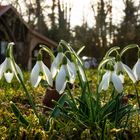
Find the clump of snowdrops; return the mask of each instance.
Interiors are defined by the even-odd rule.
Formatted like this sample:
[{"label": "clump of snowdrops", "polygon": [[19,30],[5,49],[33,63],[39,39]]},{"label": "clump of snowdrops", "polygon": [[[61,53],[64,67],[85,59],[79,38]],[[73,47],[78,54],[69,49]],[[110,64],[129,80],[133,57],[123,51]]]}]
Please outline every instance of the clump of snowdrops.
[{"label": "clump of snowdrops", "polygon": [[[58,93],[62,95],[58,101],[54,101],[55,106],[50,113],[45,119],[41,119],[43,118],[36,108],[36,105],[30,93],[27,89],[24,82],[24,78],[22,72],[20,68],[16,63],[14,59],[12,50],[13,50],[14,43],[9,43],[7,48],[5,61],[0,65],[0,80],[3,76],[7,82],[11,83],[14,76],[15,76],[24,89],[25,94],[28,98],[29,102],[36,117],[41,127],[50,134],[53,133],[54,138],[63,137],[61,138],[72,137],[79,137],[82,139],[86,138],[97,139],[108,139],[111,132],[110,130],[121,132],[121,135],[116,135],[114,136],[121,139],[127,136],[126,135],[125,131],[127,128],[130,116],[130,114],[134,113],[139,115],[140,104],[137,85],[140,79],[140,49],[138,45],[134,44],[126,46],[121,52],[119,47],[114,47],[109,50],[101,62],[98,67],[97,83],[93,83],[96,85],[96,89],[94,92],[91,89],[85,70],[84,66],[79,56],[79,55],[84,48],[83,46],[78,52],[74,51],[70,44],[62,40],[58,46],[58,52],[55,57],[53,53],[50,49],[43,45],[41,45],[38,54],[37,61],[32,70],[31,69],[30,80],[31,85],[35,88],[39,85],[42,80],[46,85],[47,83],[47,88],[51,88],[56,89]],[[125,96],[124,90],[125,78],[126,76],[129,77],[131,84],[134,88],[137,99],[137,104],[134,106],[128,103],[123,104],[123,100]],[[122,57],[128,50],[134,48],[138,48],[138,59],[132,70],[129,66],[128,66],[122,62]],[[12,110],[19,121],[27,126],[31,125],[30,123],[13,102],[10,102]],[[50,68],[47,67],[42,60],[42,52],[45,52],[49,54],[52,60],[52,63]],[[75,89],[75,81],[78,81],[78,85],[77,87],[80,92],[80,94],[76,96],[74,95]],[[103,102],[103,95],[104,91],[108,91],[109,98]],[[54,135],[54,130],[56,132]],[[69,132],[69,137],[67,132]]]}]

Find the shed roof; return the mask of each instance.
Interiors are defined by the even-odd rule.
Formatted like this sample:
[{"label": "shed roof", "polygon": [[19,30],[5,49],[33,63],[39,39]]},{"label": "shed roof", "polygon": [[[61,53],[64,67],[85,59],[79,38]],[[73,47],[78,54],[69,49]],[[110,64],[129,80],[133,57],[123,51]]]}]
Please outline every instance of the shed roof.
[{"label": "shed roof", "polygon": [[12,10],[16,15],[29,31],[32,35],[38,38],[44,42],[46,42],[47,45],[53,47],[57,47],[58,44],[54,41],[45,36],[34,30],[30,28],[28,24],[23,20],[21,16],[12,5],[0,5],[0,17],[6,13],[7,11]]},{"label": "shed roof", "polygon": [[0,16],[1,16],[11,8],[12,8],[11,5],[0,5]]}]

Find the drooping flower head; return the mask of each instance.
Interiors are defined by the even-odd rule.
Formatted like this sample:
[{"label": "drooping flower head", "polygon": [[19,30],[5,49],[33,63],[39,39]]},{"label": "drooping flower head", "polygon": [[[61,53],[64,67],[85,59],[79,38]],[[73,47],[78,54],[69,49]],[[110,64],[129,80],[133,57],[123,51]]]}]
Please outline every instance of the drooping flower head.
[{"label": "drooping flower head", "polygon": [[47,81],[48,85],[53,86],[53,82],[51,73],[47,66],[43,63],[42,58],[42,56],[40,52],[38,55],[38,59],[36,63],[31,72],[30,80],[33,87],[37,87],[38,85],[42,79],[46,81]]},{"label": "drooping flower head", "polygon": [[56,76],[55,86],[57,91],[61,94],[62,93],[63,93],[66,87],[67,82],[71,83],[72,84],[74,83],[76,76],[76,69],[74,63],[70,62],[66,56],[64,56],[62,64],[58,73]]},{"label": "drooping flower head", "polygon": [[120,93],[123,91],[123,87],[122,82],[119,77],[114,70],[113,66],[112,66],[107,70],[106,70],[105,74],[103,76],[98,88],[98,91],[101,92],[103,90],[107,90],[109,86],[110,82],[112,82],[117,92]]},{"label": "drooping flower head", "polygon": [[13,57],[11,53],[13,52],[11,52],[11,48],[14,44],[13,42],[11,43],[9,43],[7,49],[6,54],[6,58],[2,64],[0,66],[0,79],[4,76],[5,78],[8,83],[12,83],[11,82],[14,76],[15,75],[18,81],[20,81],[17,74],[19,74],[19,75],[23,81],[23,76],[22,72],[19,67],[15,62]]},{"label": "drooping flower head", "polygon": [[125,72],[127,73],[129,77],[133,82],[134,84],[136,82],[136,78],[132,71],[127,65],[122,62],[120,56],[118,55],[117,54],[116,61],[114,68],[117,74],[119,74]]},{"label": "drooping flower head", "polygon": [[50,69],[52,74],[52,78],[56,78],[55,77],[57,74],[59,70],[60,66],[60,65],[62,62],[64,55],[62,46],[59,46],[58,49],[58,53],[56,57],[54,59],[51,65],[51,68]]}]

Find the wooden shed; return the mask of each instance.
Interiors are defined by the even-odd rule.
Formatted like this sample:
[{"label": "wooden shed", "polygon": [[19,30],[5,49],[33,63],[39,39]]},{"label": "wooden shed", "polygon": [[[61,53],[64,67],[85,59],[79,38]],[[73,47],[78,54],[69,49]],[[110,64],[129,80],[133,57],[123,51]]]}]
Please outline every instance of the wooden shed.
[{"label": "wooden shed", "polygon": [[[28,24],[23,20],[21,16],[16,10],[13,6],[9,5],[4,6],[0,5],[0,61],[2,62],[5,56],[5,53],[6,47],[9,42],[13,42],[15,43],[14,54],[16,61],[19,64],[25,69],[26,69],[30,70],[34,64],[36,55],[37,55],[38,47],[41,44],[43,44],[47,46],[51,49],[56,49],[57,45],[58,44],[45,36],[30,28]],[[49,65],[50,61],[49,55],[44,55],[45,63]]]}]

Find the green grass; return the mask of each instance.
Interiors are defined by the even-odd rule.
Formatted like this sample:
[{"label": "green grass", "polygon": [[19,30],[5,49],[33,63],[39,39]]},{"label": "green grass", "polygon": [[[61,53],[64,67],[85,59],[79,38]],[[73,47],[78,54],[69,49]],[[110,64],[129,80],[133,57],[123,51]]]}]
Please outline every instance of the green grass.
[{"label": "green grass", "polygon": [[[44,130],[39,124],[38,120],[33,112],[33,111],[25,94],[23,89],[19,82],[15,79],[14,78],[11,84],[5,83],[7,82],[3,79],[1,80],[0,81],[0,139],[36,139],[71,139],[75,137],[85,140],[89,140],[96,137],[96,134],[100,128],[95,127],[97,128],[94,130],[90,129],[90,127],[83,129],[77,126],[76,125],[73,121],[69,120],[68,121],[63,118],[59,118],[55,121],[57,125],[55,126],[53,123],[53,128],[54,129],[49,132]],[[138,113],[135,112],[130,116],[126,130],[124,132],[123,131],[123,129],[119,128],[115,128],[111,123],[107,122],[106,129],[106,138],[108,138],[116,140],[119,135],[123,132],[124,134],[122,138],[127,139],[127,137],[133,137],[133,139],[138,139],[140,136],[140,119]],[[24,75],[25,79],[24,80],[26,87],[31,94],[33,98],[35,103],[40,106],[42,105],[42,101],[45,94],[46,88],[41,86],[41,85],[34,89],[31,86],[29,80],[29,73],[25,72]],[[137,106],[136,94],[131,82],[129,79],[126,79],[126,82],[124,86],[125,90],[124,94],[127,95],[131,94],[135,96],[128,98],[128,104],[130,104],[134,106],[134,107]],[[91,89],[93,93],[94,94],[96,90],[97,76],[97,71],[95,70],[87,70],[86,72]],[[19,109],[21,113],[29,123],[29,127],[19,121],[15,116],[12,110],[10,103],[10,101],[14,102],[17,106]],[[102,104],[103,104],[108,101],[111,95],[110,96],[110,91],[112,91],[111,87],[107,92],[103,92],[101,93],[102,101],[101,99]],[[45,123],[48,118],[49,117],[42,113],[43,112],[43,108],[41,107],[37,107],[37,111],[41,114],[42,119]],[[79,85],[78,81],[77,80],[74,89],[74,95],[77,96],[80,94]],[[140,85],[138,85],[138,91],[140,91]]]},{"label": "green grass", "polygon": [[[32,110],[31,107],[22,87],[19,82],[15,79],[13,79],[12,83],[8,84],[3,78],[0,82],[0,139],[23,139],[27,137],[29,138],[27,139],[33,139],[36,137],[47,137],[47,135],[45,131],[40,126],[37,119]],[[26,87],[30,93],[31,93],[36,104],[42,104],[42,100],[45,93],[45,88],[44,88],[40,86],[34,90],[31,86],[28,80],[29,79],[29,75],[28,73],[24,73],[24,78],[25,76],[24,82],[26,83]],[[17,106],[23,115],[30,123],[31,124],[27,127],[19,121],[18,120],[15,116],[11,108],[10,101],[14,102]],[[42,112],[42,108],[38,108],[38,112]]]}]

